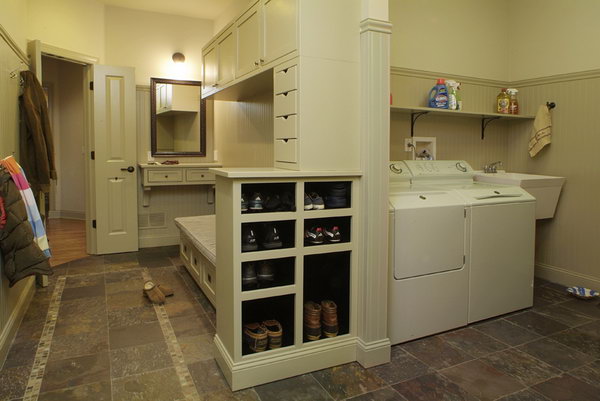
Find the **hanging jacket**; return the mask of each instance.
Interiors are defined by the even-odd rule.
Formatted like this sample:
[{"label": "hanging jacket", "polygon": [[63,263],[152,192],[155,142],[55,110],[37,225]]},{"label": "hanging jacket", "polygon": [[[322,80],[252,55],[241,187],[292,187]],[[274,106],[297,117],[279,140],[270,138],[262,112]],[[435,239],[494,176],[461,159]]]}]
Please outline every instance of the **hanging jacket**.
[{"label": "hanging jacket", "polygon": [[35,196],[40,191],[46,193],[50,191],[50,180],[57,178],[55,167],[55,161],[54,148],[46,97],[42,87],[32,71],[22,71],[21,76],[23,80],[23,93],[19,98],[21,119],[20,136],[20,163],[28,178]]},{"label": "hanging jacket", "polygon": [[0,252],[2,257],[4,273],[9,280],[9,286],[12,287],[18,281],[30,275],[39,274],[51,275],[52,271],[47,257],[42,251],[35,241],[31,225],[28,221],[26,207],[21,195],[10,174],[4,167],[0,167],[0,196],[4,201],[4,206],[6,214],[6,223],[0,231]]}]

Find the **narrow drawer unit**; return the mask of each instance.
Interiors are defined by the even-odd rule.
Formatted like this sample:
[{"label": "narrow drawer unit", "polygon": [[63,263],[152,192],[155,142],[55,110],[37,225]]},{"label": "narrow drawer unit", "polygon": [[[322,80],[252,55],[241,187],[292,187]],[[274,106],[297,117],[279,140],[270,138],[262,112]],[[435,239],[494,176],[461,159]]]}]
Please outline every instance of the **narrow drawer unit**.
[{"label": "narrow drawer unit", "polygon": [[291,115],[275,117],[274,122],[274,139],[283,139],[298,138],[298,127],[297,129],[298,119],[296,114]]},{"label": "narrow drawer unit", "polygon": [[183,174],[182,170],[175,170],[171,169],[167,170],[156,170],[148,171],[148,181],[153,183],[168,182],[183,182]]},{"label": "narrow drawer unit", "polygon": [[294,90],[298,88],[297,81],[297,66],[293,66],[278,70],[274,74],[274,93],[278,94]]},{"label": "narrow drawer unit", "polygon": [[292,90],[292,91],[276,94],[274,98],[274,111],[275,117],[283,116],[297,113],[297,90]]},{"label": "narrow drawer unit", "polygon": [[274,150],[274,155],[275,161],[291,163],[297,163],[297,139],[275,139]]},{"label": "narrow drawer unit", "polygon": [[215,177],[214,174],[209,172],[205,169],[186,169],[186,182],[198,182],[215,181]]}]

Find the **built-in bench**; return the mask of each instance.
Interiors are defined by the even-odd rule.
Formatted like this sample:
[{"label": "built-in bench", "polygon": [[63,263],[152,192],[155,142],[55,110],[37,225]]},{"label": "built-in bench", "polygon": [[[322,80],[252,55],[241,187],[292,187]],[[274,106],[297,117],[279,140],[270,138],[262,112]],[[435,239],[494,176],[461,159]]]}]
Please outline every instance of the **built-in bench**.
[{"label": "built-in bench", "polygon": [[187,269],[211,303],[215,306],[216,300],[215,296],[216,284],[216,220],[215,215],[207,215],[203,216],[196,216],[175,218],[175,222],[180,231],[180,256]]}]

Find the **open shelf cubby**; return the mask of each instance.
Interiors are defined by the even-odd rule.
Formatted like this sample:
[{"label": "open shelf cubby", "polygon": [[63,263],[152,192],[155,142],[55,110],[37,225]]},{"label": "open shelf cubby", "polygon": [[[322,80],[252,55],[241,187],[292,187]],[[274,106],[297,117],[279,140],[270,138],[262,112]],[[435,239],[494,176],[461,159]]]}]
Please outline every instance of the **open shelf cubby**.
[{"label": "open shelf cubby", "polygon": [[[250,183],[241,185],[241,190],[246,199],[249,203],[247,211],[242,211],[243,214],[268,213],[277,212],[296,211],[295,198],[296,183],[292,182],[286,182],[284,183]],[[252,198],[256,195],[260,196],[262,202],[259,210],[253,210]]]},{"label": "open shelf cubby", "polygon": [[[247,262],[242,263],[242,276],[243,278],[245,269],[252,269],[251,265],[254,265],[253,269],[258,274],[256,282],[253,284],[244,285],[244,282],[242,278],[242,292],[251,291],[261,289],[277,287],[294,284],[295,268],[295,257],[288,257],[286,258],[273,259]],[[271,270],[273,274],[273,279],[269,280],[261,279],[261,271],[266,271]],[[265,269],[262,265],[265,264],[270,265],[270,269]]]},{"label": "open shelf cubby", "polygon": [[[349,333],[350,301],[350,277],[351,251],[341,252],[304,256],[304,273],[303,292],[304,302],[311,301],[319,303],[324,300],[331,300],[335,302],[337,306],[337,310],[339,329],[338,336]],[[315,342],[309,341],[303,336],[305,342]],[[322,335],[321,339],[326,338]]]},{"label": "open shelf cubby", "polygon": [[[351,198],[352,189],[351,186],[351,181],[329,181],[325,182],[319,181],[313,182],[305,182],[304,188],[304,192],[309,195],[314,192],[322,197],[325,203],[325,209],[350,208],[352,199]],[[332,196],[334,195],[335,199],[328,200],[327,198]],[[345,197],[345,202],[339,203],[344,199]]]},{"label": "open shelf cubby", "polygon": [[[281,221],[242,223],[241,237],[242,245],[242,252],[264,251],[267,250],[291,248],[295,246],[295,220],[284,220],[286,221]],[[244,235],[251,229],[256,238],[257,245],[257,249],[252,249],[244,250]],[[268,236],[271,231],[273,226],[276,229],[278,233],[281,246],[274,247],[273,244],[268,242]]]},{"label": "open shelf cubby", "polygon": [[[351,241],[351,216],[344,216],[342,217],[330,217],[326,218],[304,219],[304,230],[310,230],[314,227],[318,227],[330,229],[337,226],[342,239],[336,243],[346,243]],[[328,242],[327,237],[322,244],[314,244],[305,238],[304,243],[305,247],[321,246],[335,243],[332,242]]]},{"label": "open shelf cubby", "polygon": [[[282,326],[283,331],[282,340],[282,348],[294,345],[294,329],[295,311],[294,307],[295,299],[295,294],[286,295],[247,301],[242,302],[242,331],[245,324],[252,323],[260,323],[266,320],[277,320]],[[255,354],[248,346],[242,333],[242,355]]]}]

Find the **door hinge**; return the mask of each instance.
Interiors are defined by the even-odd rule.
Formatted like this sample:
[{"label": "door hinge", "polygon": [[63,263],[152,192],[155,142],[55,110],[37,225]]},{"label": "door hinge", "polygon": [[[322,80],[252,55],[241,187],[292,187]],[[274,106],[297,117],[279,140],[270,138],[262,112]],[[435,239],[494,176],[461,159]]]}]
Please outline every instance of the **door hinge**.
[{"label": "door hinge", "polygon": [[90,158],[91,156],[91,160],[95,160],[95,151],[91,151]]},{"label": "door hinge", "polygon": [[90,90],[94,90],[94,83],[95,82],[91,81],[89,83],[89,88]]},{"label": "door hinge", "polygon": [[96,220],[94,220],[96,219],[92,220],[92,228],[96,228]]}]

